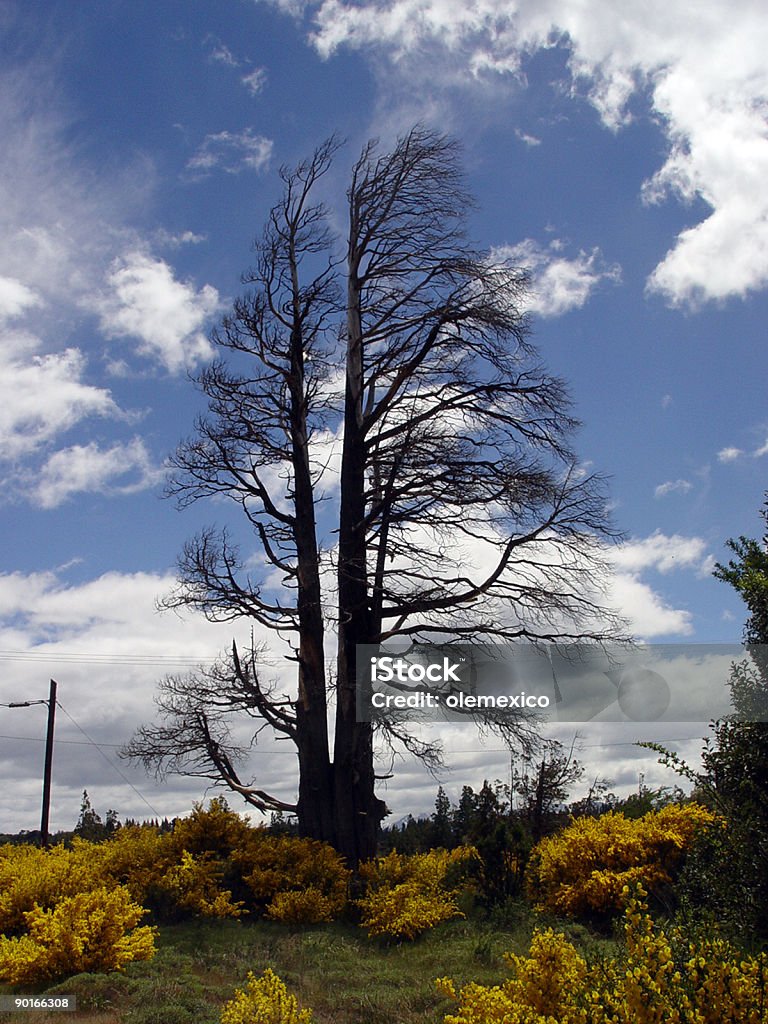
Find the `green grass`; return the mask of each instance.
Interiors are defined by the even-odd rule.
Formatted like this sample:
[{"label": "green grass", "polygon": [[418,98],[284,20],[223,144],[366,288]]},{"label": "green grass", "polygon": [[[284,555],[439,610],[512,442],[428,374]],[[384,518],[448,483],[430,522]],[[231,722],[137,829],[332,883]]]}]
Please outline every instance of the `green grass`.
[{"label": "green grass", "polygon": [[[46,991],[77,996],[78,1010],[75,1014],[26,1013],[15,1018],[28,1024],[55,1020],[60,1024],[75,1020],[95,1024],[218,1024],[221,1007],[245,981],[249,969],[258,975],[267,967],[272,967],[304,1007],[312,1008],[315,1024],[441,1024],[453,1004],[435,993],[434,979],[447,974],[461,984],[470,980],[493,985],[505,976],[503,952],[526,952],[537,918],[523,908],[489,921],[459,920],[440,926],[413,943],[389,944],[368,939],[358,927],[341,923],[299,929],[268,922],[209,921],[161,927],[156,957],[150,962],[131,964],[120,974],[80,974]],[[596,942],[582,926],[558,923],[582,947]]]}]

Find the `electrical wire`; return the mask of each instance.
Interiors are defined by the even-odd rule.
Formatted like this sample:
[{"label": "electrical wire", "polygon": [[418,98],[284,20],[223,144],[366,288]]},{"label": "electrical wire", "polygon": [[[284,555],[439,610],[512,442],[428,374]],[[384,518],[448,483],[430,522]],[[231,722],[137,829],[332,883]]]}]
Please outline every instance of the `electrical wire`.
[{"label": "electrical wire", "polygon": [[18,662],[117,665],[148,666],[196,666],[208,659],[181,655],[99,654],[87,654],[72,652],[53,652],[0,650],[0,661],[14,661]]},{"label": "electrical wire", "polygon": [[162,816],[139,791],[127,777],[119,768],[104,752],[101,748],[85,731],[74,719],[57,699],[56,705],[85,738],[99,753],[104,759],[139,798],[152,812],[158,819]]}]

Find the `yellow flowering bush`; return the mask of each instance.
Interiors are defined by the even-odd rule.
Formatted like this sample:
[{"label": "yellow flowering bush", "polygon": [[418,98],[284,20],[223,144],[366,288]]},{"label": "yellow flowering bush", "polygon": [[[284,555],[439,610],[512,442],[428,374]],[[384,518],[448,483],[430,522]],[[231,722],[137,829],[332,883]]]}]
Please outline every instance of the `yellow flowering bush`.
[{"label": "yellow flowering bush", "polygon": [[505,958],[517,975],[500,985],[491,987],[470,983],[457,992],[451,978],[437,979],[438,991],[460,1002],[457,1015],[445,1016],[445,1024],[571,1024],[585,1024],[587,1018],[581,1013],[580,996],[587,973],[587,964],[563,935],[549,930],[534,933],[528,958],[507,953]]},{"label": "yellow flowering bush", "polygon": [[97,887],[102,883],[98,859],[90,856],[91,844],[81,840],[75,840],[71,849],[58,845],[46,850],[31,846],[6,844],[0,847],[0,932],[8,934],[23,931],[25,927],[25,914],[36,905],[45,909],[53,907],[62,899]]},{"label": "yellow flowering bush", "polygon": [[365,896],[357,902],[362,912],[361,923],[368,931],[370,937],[384,936],[390,938],[411,940],[423,932],[445,921],[462,915],[456,903],[457,886],[450,883],[449,876],[454,874],[454,881],[458,881],[456,869],[478,857],[473,847],[460,847],[451,851],[437,849],[421,854],[406,856],[393,851],[385,857],[361,865],[360,872],[367,889]]},{"label": "yellow flowering bush", "polygon": [[204,855],[197,858],[185,850],[181,855],[181,861],[168,869],[163,876],[160,883],[164,891],[168,893],[177,907],[206,917],[235,918],[242,914],[242,903],[232,901],[232,893],[228,890],[221,890],[219,886],[222,870],[221,865]]},{"label": "yellow flowering bush", "polygon": [[279,837],[250,826],[227,808],[223,800],[213,800],[207,810],[197,804],[188,818],[177,821],[173,832],[164,834],[152,826],[128,826],[120,829],[105,842],[93,843],[76,838],[70,848],[60,845],[44,851],[28,845],[0,845],[0,933],[22,936],[26,929],[25,914],[34,908],[53,909],[63,899],[104,887],[111,890],[121,885],[158,920],[173,920],[181,916],[238,917],[248,910],[298,925],[332,920],[345,907],[350,874],[338,853],[325,843],[288,836]]},{"label": "yellow flowering bush", "polygon": [[153,897],[161,886],[163,877],[177,860],[169,834],[161,834],[156,827],[145,825],[134,825],[121,828],[105,842],[92,847],[92,854],[99,858],[101,875],[106,885],[115,884],[125,885],[136,901],[148,906],[153,901]]},{"label": "yellow flowering bush", "polygon": [[633,897],[627,889],[623,950],[615,957],[602,957],[589,964],[563,935],[549,930],[535,933],[528,956],[506,955],[514,976],[493,987],[470,982],[458,991],[450,978],[437,979],[438,990],[459,1003],[455,1014],[445,1015],[445,1024],[766,1024],[768,1020],[768,955],[745,956],[718,936],[689,938],[677,926],[665,931],[648,914],[641,887]]},{"label": "yellow flowering bush", "polygon": [[267,908],[266,916],[273,920],[291,924],[313,924],[332,921],[336,915],[339,909],[338,903],[330,899],[312,885],[303,890],[283,892],[277,894]]},{"label": "yellow flowering bush", "polygon": [[0,978],[12,984],[41,982],[87,971],[115,971],[130,961],[152,959],[156,929],[149,927],[136,927],[146,911],[132,901],[129,892],[121,886],[113,889],[100,888],[61,899],[54,909],[46,910],[36,905],[24,915],[28,933],[17,937],[0,936]]},{"label": "yellow flowering bush", "polygon": [[234,851],[247,846],[256,829],[251,826],[238,814],[230,810],[225,800],[220,797],[211,800],[207,809],[200,803],[194,803],[192,814],[175,822],[169,841],[178,857],[184,850],[194,855],[205,854],[213,855],[223,861],[230,857]]},{"label": "yellow flowering bush", "polygon": [[[253,830],[246,844],[234,852],[233,860],[239,869],[257,910],[263,909],[274,919],[300,923],[312,923],[318,920],[331,920],[342,911],[346,903],[350,873],[339,854],[327,844],[316,840],[287,836],[273,836],[262,830]],[[300,918],[302,907],[308,916]],[[315,917],[321,907],[323,916]],[[303,892],[311,894],[302,899]]]},{"label": "yellow flowering bush", "polygon": [[300,1010],[295,996],[291,995],[282,980],[268,967],[263,973],[262,977],[257,979],[251,971],[248,975],[246,990],[238,989],[233,999],[226,1003],[221,1014],[221,1024],[312,1024],[311,1010],[305,1009]]},{"label": "yellow flowering bush", "polygon": [[610,812],[595,818],[577,818],[558,834],[544,839],[533,849],[526,877],[526,889],[539,908],[569,915],[576,915],[590,912],[605,913],[620,909],[623,904],[622,890],[628,885],[640,884],[652,888],[672,882],[697,832],[716,820],[716,816],[701,805],[692,803],[685,805],[672,805],[637,819],[628,819],[622,813]]}]

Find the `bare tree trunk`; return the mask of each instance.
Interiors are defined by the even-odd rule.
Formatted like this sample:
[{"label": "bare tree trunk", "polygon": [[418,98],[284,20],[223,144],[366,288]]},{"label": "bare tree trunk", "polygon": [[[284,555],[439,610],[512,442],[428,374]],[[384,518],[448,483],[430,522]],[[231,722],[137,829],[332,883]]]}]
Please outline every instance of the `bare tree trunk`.
[{"label": "bare tree trunk", "polygon": [[353,205],[348,268],[347,342],[344,433],[340,487],[338,575],[339,641],[334,763],[335,803],[337,849],[353,864],[375,855],[379,825],[386,809],[384,803],[376,797],[373,761],[373,732],[371,724],[357,721],[356,702],[356,645],[371,642],[371,626],[368,602],[365,481],[366,457],[362,407],[363,385],[363,354],[359,284],[357,278],[357,254],[354,247],[355,227]]}]

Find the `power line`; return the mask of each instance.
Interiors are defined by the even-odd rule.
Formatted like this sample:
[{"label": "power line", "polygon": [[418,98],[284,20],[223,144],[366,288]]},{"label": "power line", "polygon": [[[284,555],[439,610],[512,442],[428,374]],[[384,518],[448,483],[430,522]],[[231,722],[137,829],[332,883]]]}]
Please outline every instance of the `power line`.
[{"label": "power line", "polygon": [[[45,742],[44,738],[31,736],[17,736],[4,734],[0,734],[0,739],[22,741],[41,743]],[[87,746],[92,745],[87,741],[78,741],[62,739],[57,737],[56,741],[57,745],[61,744]],[[119,749],[123,744],[105,743],[100,743],[98,746]]]},{"label": "power line", "polygon": [[86,739],[90,745],[94,747],[104,759],[131,789],[149,808],[158,819],[161,815],[138,790],[122,771],[107,756],[101,748],[85,731],[74,719],[58,700],[57,705],[70,721]]},{"label": "power line", "polygon": [[148,666],[196,666],[216,655],[195,657],[180,655],[163,655],[117,654],[113,653],[101,654],[89,654],[73,652],[55,652],[0,650],[0,661],[10,661],[40,663],[94,664]]}]

